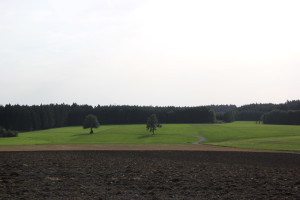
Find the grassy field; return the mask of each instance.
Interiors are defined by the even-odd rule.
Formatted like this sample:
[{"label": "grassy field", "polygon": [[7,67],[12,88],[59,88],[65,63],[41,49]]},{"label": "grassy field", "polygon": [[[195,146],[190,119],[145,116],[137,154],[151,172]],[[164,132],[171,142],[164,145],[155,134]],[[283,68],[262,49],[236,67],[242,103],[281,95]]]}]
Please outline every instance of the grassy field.
[{"label": "grassy field", "polygon": [[300,151],[300,126],[284,125],[273,125],[257,124],[254,122],[233,122],[235,123],[221,124],[206,124],[202,125],[198,124],[192,125],[194,128],[198,130],[198,135],[203,135],[207,140],[203,143],[214,145],[233,147],[244,148],[275,150]]},{"label": "grassy field", "polygon": [[[255,122],[236,122],[225,124],[164,124],[162,128],[157,130],[157,135],[153,136],[146,130],[145,125],[104,125],[99,128],[94,130],[94,134],[89,134],[89,130],[81,127],[68,127],[39,131],[20,133],[18,137],[14,138],[0,138],[0,145],[38,145],[45,144],[49,145],[54,144],[190,144],[198,140],[198,138],[184,135],[198,135],[203,136],[207,139],[202,143],[206,144],[235,147],[244,148],[249,148],[275,150],[279,150],[300,151],[300,126],[276,125],[271,125],[255,124]],[[182,135],[171,135],[173,134],[184,134]]]}]

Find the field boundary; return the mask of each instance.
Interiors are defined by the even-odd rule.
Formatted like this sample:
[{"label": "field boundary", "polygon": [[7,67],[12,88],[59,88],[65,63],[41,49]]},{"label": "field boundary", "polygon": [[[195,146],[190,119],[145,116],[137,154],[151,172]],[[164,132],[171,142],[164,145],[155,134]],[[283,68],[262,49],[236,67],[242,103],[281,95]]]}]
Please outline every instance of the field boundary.
[{"label": "field boundary", "polygon": [[0,151],[59,151],[104,151],[108,150],[109,151],[113,150],[120,151],[155,151],[160,150],[165,151],[229,151],[252,152],[263,152],[284,153],[294,153],[299,154],[299,152],[279,151],[266,150],[254,149],[243,149],[231,147],[226,147],[218,146],[203,144],[199,145],[195,144],[187,145],[168,145],[164,144],[160,145],[132,144],[73,144],[69,145],[32,145],[4,146],[0,146]]}]

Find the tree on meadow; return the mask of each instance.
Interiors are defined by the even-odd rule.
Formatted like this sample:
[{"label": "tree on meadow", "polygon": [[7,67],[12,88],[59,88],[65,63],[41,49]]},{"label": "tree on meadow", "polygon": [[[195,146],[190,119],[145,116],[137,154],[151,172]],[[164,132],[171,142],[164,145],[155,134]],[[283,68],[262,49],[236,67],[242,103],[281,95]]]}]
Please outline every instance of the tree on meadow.
[{"label": "tree on meadow", "polygon": [[147,122],[146,129],[153,133],[151,134],[154,135],[157,128],[161,128],[163,126],[159,124],[157,118],[155,114],[152,114],[149,118],[148,116]]},{"label": "tree on meadow", "polygon": [[93,134],[93,128],[98,128],[100,125],[96,116],[91,114],[90,114],[86,116],[84,121],[83,128],[85,129],[90,128],[90,134]]}]

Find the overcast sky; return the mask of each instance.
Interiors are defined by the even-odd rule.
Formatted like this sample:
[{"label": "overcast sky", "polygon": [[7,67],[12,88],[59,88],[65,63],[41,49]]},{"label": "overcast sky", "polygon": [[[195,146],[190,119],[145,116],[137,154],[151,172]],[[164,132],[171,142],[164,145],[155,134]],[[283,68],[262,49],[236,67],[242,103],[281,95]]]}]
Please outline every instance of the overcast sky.
[{"label": "overcast sky", "polygon": [[284,0],[280,1],[272,0],[225,0],[216,1],[184,0],[63,0],[0,0],[0,104],[25,104],[72,103],[96,105],[158,105],[191,106],[215,104],[231,104],[242,105],[250,103],[279,103],[300,98],[300,1]]}]

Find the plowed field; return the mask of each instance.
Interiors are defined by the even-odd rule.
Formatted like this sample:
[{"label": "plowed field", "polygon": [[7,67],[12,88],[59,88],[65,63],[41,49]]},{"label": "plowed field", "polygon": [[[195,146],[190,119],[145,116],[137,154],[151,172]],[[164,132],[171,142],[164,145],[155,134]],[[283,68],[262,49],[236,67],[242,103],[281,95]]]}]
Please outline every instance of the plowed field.
[{"label": "plowed field", "polygon": [[0,199],[300,199],[300,154],[286,153],[250,152],[194,151],[42,151],[30,152],[0,152]]}]

